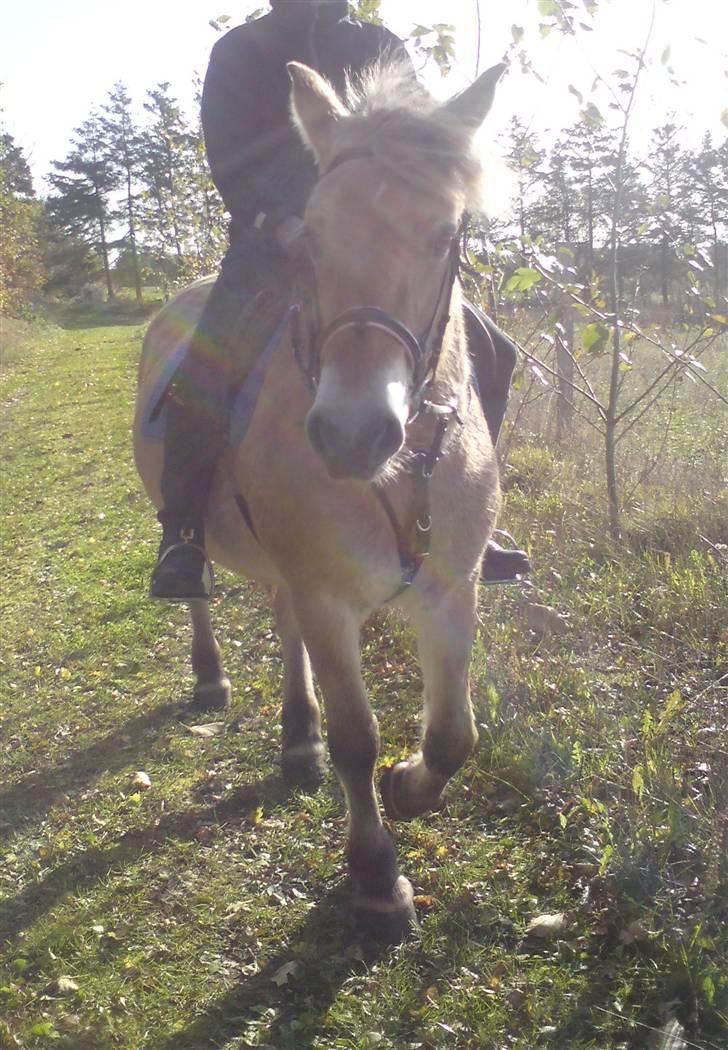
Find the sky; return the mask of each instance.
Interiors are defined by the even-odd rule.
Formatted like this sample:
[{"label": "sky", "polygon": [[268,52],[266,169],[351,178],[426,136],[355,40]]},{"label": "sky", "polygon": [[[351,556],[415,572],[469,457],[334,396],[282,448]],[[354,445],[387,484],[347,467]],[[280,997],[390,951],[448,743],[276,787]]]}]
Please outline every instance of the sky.
[{"label": "sky", "polygon": [[[0,17],[0,104],[3,124],[21,146],[32,167],[38,192],[44,192],[43,175],[68,152],[72,132],[106,97],[116,81],[123,80],[139,107],[146,91],[164,80],[191,112],[196,77],[203,77],[211,48],[219,34],[209,25],[210,20],[227,13],[235,25],[252,9],[267,6],[265,0],[124,0],[123,4],[101,4],[96,0],[33,0],[26,4],[8,0]],[[385,22],[399,35],[408,36],[414,24],[450,23],[455,29],[457,64],[446,81],[431,73],[424,73],[429,89],[442,98],[469,84],[476,74],[501,59],[512,40],[512,25],[524,28],[523,42],[542,80],[522,73],[515,62],[501,83],[489,128],[489,147],[497,154],[496,137],[514,113],[548,138],[577,120],[580,105],[568,85],[600,103],[599,90],[591,96],[595,75],[626,65],[618,49],[633,50],[643,44],[651,18],[653,0],[600,0],[594,31],[569,41],[554,31],[543,40],[539,32],[538,0],[479,0],[481,31],[478,48],[478,0],[381,0]],[[654,0],[655,20],[649,52],[653,62],[640,91],[632,131],[633,142],[646,149],[651,128],[675,111],[687,144],[696,146],[706,129],[718,137],[727,132],[720,115],[728,105],[728,0]],[[670,84],[669,66],[680,84]]]}]

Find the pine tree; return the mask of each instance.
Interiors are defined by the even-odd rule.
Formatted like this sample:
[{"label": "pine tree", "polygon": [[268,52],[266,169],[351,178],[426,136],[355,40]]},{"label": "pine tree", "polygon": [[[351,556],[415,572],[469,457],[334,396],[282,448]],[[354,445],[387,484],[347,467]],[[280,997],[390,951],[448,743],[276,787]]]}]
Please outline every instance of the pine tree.
[{"label": "pine tree", "polygon": [[126,231],[122,243],[129,253],[136,301],[142,302],[142,282],[137,233],[139,218],[139,182],[141,162],[141,144],[139,132],[132,115],[132,102],[124,85],[120,82],[111,90],[107,104],[103,107],[100,125],[108,170],[115,179],[115,188],[121,192],[121,202],[114,214],[114,219],[123,223]]},{"label": "pine tree", "polygon": [[515,116],[511,119],[505,139],[506,151],[505,158],[508,165],[515,174],[517,182],[517,194],[515,205],[514,221],[522,240],[534,231],[533,211],[536,192],[542,177],[540,166],[546,153],[539,147],[536,135]]},{"label": "pine tree", "polygon": [[685,193],[685,173],[686,155],[679,142],[680,129],[671,119],[653,130],[650,150],[645,166],[650,176],[648,194],[649,230],[658,243],[660,293],[663,305],[668,306],[670,299],[670,288],[675,272],[675,265],[678,247],[688,239],[684,216],[686,202]]},{"label": "pine tree", "polygon": [[54,191],[46,203],[47,211],[54,228],[76,237],[96,253],[101,262],[109,301],[115,298],[111,274],[110,253],[112,246],[110,235],[112,216],[111,196],[116,182],[109,162],[100,116],[95,112],[75,131],[71,149],[66,159],[52,164],[55,170],[47,177]]},{"label": "pine tree", "polygon": [[728,223],[728,139],[719,147],[714,146],[711,134],[706,132],[699,152],[692,154],[690,161],[690,174],[693,190],[694,221],[699,242],[707,251],[712,271],[712,285],[714,297],[718,297],[726,283],[722,265],[722,240],[726,235]]}]

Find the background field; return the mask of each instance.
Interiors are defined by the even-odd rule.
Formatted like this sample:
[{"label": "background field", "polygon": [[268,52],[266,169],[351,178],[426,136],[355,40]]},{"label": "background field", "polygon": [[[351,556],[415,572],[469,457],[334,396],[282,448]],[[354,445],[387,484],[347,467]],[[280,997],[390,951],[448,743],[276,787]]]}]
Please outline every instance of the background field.
[{"label": "background field", "polygon": [[[45,324],[5,326],[2,377],[2,637],[0,641],[0,1048],[207,1048],[557,1048],[607,1050],[669,1045],[728,1046],[728,738],[726,732],[728,621],[726,577],[728,421],[724,407],[686,379],[621,450],[626,503],[624,543],[608,541],[599,445],[578,427],[561,448],[551,444],[547,393],[521,412],[516,434],[506,436],[504,525],[529,546],[535,566],[532,592],[483,590],[482,623],[472,667],[481,745],[453,785],[445,812],[394,829],[403,868],[415,885],[422,930],[397,950],[360,945],[344,915],[343,803],[333,777],[315,794],[285,792],[277,768],[280,659],[263,596],[224,573],[214,615],[234,689],[234,706],[207,737],[191,732],[186,612],[149,603],[144,595],[158,540],[154,520],[132,466],[129,430],[144,317],[120,310],[95,314],[77,309]],[[384,764],[416,744],[420,686],[410,633],[382,615],[368,627],[365,642],[367,676],[382,729]],[[715,384],[728,393],[725,341],[703,359]],[[551,607],[550,631],[535,630],[535,604]],[[554,926],[527,933],[532,919],[560,913]],[[133,781],[138,770],[147,773],[151,787]]]}]

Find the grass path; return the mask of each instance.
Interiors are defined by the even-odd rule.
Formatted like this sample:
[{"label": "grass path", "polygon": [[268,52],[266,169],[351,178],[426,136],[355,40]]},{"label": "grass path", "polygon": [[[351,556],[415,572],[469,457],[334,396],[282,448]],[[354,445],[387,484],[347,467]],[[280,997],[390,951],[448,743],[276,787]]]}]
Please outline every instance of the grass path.
[{"label": "grass path", "polygon": [[[343,803],[333,777],[315,794],[285,792],[276,768],[280,663],[268,613],[254,589],[224,574],[215,616],[234,688],[234,706],[213,736],[194,735],[184,706],[190,686],[186,613],[149,603],[144,596],[157,541],[153,515],[133,470],[129,431],[142,325],[101,323],[79,316],[40,330],[0,377],[3,565],[0,653],[0,1048],[187,1050],[411,1048],[644,1048],[649,1029],[680,1023],[694,1046],[723,1047],[728,1026],[728,965],[725,844],[726,755],[720,677],[726,672],[725,581],[712,555],[691,546],[667,558],[651,551],[624,562],[599,558],[588,513],[577,515],[579,534],[555,526],[554,500],[566,477],[551,464],[550,490],[538,472],[509,495],[511,518],[564,568],[541,592],[571,618],[569,636],[538,639],[527,631],[516,595],[491,595],[473,665],[482,746],[455,783],[448,811],[395,829],[402,866],[415,885],[422,925],[419,935],[394,951],[359,946],[345,914]],[[411,641],[404,628],[377,619],[364,638],[369,681],[383,732],[383,762],[416,744],[420,689]],[[534,916],[564,914],[560,920],[541,937],[527,933]]]}]

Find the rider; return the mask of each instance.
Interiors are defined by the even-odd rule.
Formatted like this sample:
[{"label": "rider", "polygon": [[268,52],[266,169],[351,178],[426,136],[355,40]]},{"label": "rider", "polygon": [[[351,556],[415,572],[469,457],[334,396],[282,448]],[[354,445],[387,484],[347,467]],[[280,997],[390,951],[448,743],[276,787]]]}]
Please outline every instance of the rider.
[{"label": "rider", "polygon": [[[210,172],[231,217],[228,250],[186,354],[167,395],[161,492],[164,506],[157,516],[164,529],[157,564],[151,579],[151,596],[174,601],[212,596],[212,570],[205,554],[203,523],[209,489],[228,434],[230,399],[249,373],[273,328],[274,318],[259,293],[280,284],[288,260],[300,252],[303,212],[317,177],[315,164],[290,120],[288,61],[300,61],[317,70],[343,95],[348,74],[358,74],[376,61],[390,58],[411,65],[402,41],[381,25],[351,19],[346,0],[271,0],[271,12],[226,34],[214,45],[202,95],[202,120]],[[486,317],[469,313],[466,320],[477,374],[483,369],[489,380],[480,383],[483,407],[494,444],[504,415],[516,348]],[[483,579],[509,581],[529,569],[527,555],[490,543],[484,560]]]}]

